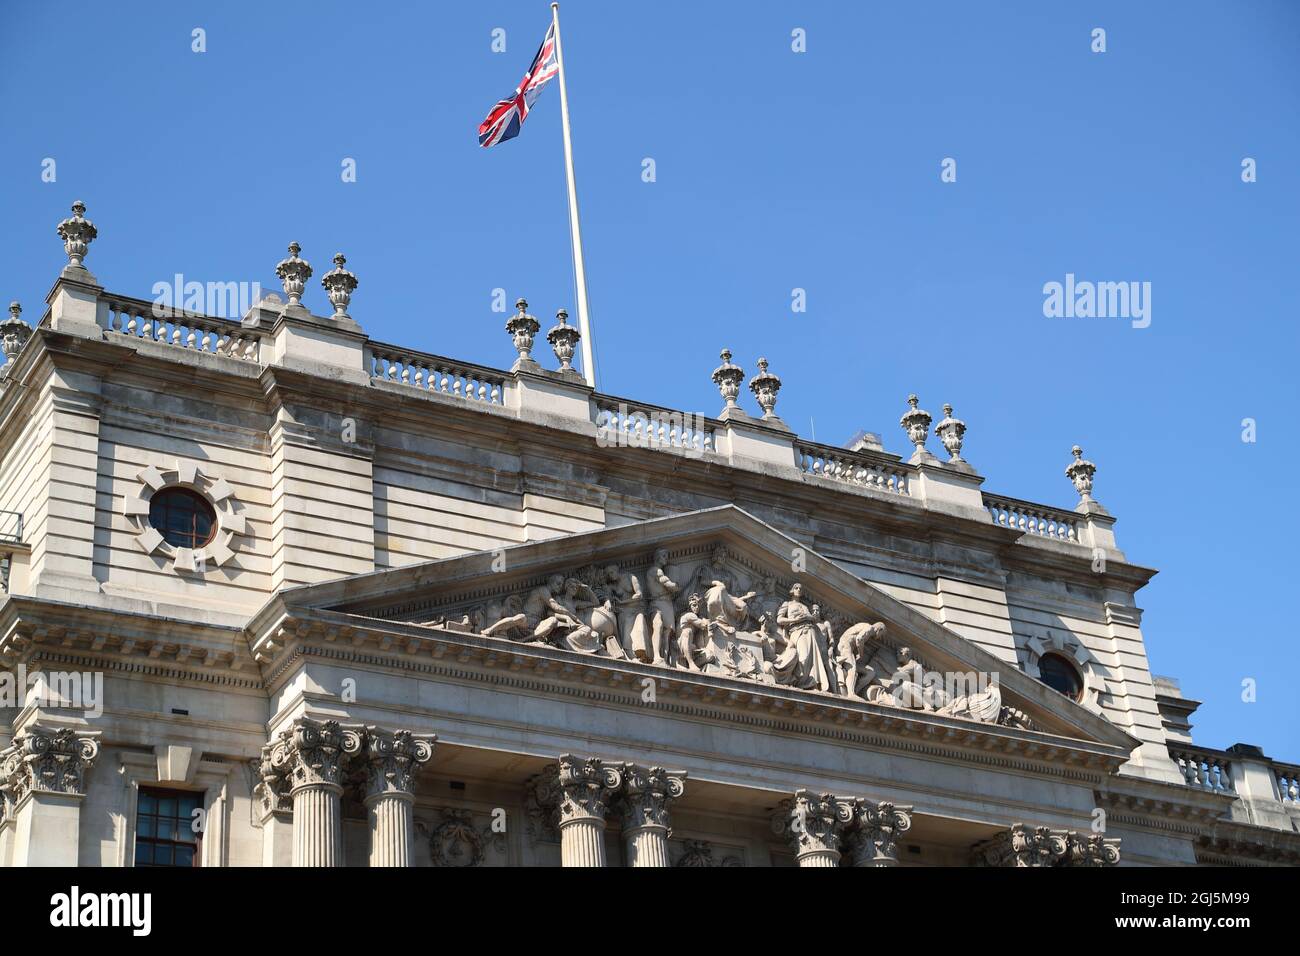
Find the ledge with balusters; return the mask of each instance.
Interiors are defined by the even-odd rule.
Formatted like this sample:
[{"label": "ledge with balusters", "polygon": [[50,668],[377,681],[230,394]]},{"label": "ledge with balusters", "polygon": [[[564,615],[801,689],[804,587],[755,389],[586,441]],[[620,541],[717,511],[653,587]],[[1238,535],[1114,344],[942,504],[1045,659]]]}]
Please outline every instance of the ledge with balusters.
[{"label": "ledge with balusters", "polygon": [[[368,339],[346,312],[359,282],[339,252],[320,281],[335,312],[327,317],[315,317],[300,304],[313,270],[295,241],[275,269],[289,302],[268,295],[249,310],[249,317],[281,311],[313,323],[326,335],[331,328],[354,330],[365,378],[487,408],[566,417],[581,429],[594,425],[601,444],[649,448],[693,456],[717,456],[736,465],[795,469],[807,481],[923,506],[936,503],[947,510],[1023,532],[1030,539],[1114,550],[1113,519],[1090,497],[1096,466],[1083,458],[1078,446],[1066,471],[1081,499],[1073,511],[982,492],[979,478],[961,455],[966,427],[948,404],[933,431],[950,457],[942,462],[925,448],[933,420],[914,394],[899,422],[915,449],[909,460],[885,452],[872,434],[847,449],[798,438],[775,413],[781,380],[762,357],[748,386],[762,413],[752,417],[738,404],[746,373],[726,348],[711,377],[725,404],[716,418],[598,393],[587,387],[572,363],[581,334],[562,309],[546,334],[559,368],[546,371],[531,355],[541,326],[521,298],[505,325],[518,356],[509,372]],[[50,316],[79,307],[89,312],[106,339],[128,340],[261,365],[275,361],[274,329],[255,319],[235,320],[103,292],[83,261],[98,232],[78,200],[71,216],[57,225],[69,261],[59,279],[71,289],[65,302],[54,293]],[[16,301],[0,326],[8,370],[31,332]]]},{"label": "ledge with balusters", "polygon": [[[1300,828],[1300,766],[1267,758],[1257,746],[1240,744],[1221,750],[1186,744],[1172,744],[1169,749],[1170,755],[1182,774],[1187,786],[1198,790],[1225,795],[1250,804],[1252,810],[1232,813],[1234,818],[1240,817],[1246,822],[1270,824],[1283,829]],[[1277,812],[1267,813],[1270,806]]]}]

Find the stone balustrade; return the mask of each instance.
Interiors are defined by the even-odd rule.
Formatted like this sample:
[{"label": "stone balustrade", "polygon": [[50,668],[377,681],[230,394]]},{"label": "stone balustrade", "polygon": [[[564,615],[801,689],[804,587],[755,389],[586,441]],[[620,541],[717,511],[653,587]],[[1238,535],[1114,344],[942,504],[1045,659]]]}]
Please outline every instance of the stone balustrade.
[{"label": "stone balustrade", "polygon": [[608,395],[593,395],[598,440],[604,445],[677,449],[685,451],[716,452],[715,438],[717,431],[724,427],[722,423],[698,414],[682,412],[643,403],[634,403]]},{"label": "stone balustrade", "polygon": [[436,393],[499,406],[504,404],[507,372],[371,341],[364,352],[365,369],[372,379],[397,383]]},{"label": "stone balustrade", "polygon": [[1079,530],[1080,516],[1076,513],[1001,496],[984,493],[984,504],[995,524],[1020,530],[1031,534],[1063,541],[1080,542]]},{"label": "stone balustrade", "polygon": [[264,333],[245,328],[239,321],[163,308],[150,301],[118,297],[101,299],[104,305],[102,326],[105,331],[205,353],[225,355],[253,362],[260,361],[260,347]]},{"label": "stone balustrade", "polygon": [[1170,747],[1170,755],[1181,771],[1188,786],[1210,791],[1224,793],[1236,793],[1232,772],[1232,761],[1227,753],[1197,747]]},{"label": "stone balustrade", "polygon": [[854,452],[832,446],[797,440],[796,449],[799,470],[806,474],[909,497],[914,469],[886,457],[877,457],[865,452]]},{"label": "stone balustrade", "polygon": [[1272,764],[1274,776],[1281,802],[1295,806],[1300,806],[1300,766],[1276,763]]}]

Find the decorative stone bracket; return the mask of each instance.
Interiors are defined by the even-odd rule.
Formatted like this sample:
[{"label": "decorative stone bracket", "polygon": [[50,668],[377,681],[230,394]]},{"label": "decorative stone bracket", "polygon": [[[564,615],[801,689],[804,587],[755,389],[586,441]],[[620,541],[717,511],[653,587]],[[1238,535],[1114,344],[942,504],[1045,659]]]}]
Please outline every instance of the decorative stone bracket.
[{"label": "decorative stone bracket", "polygon": [[[194,463],[178,459],[174,467],[163,469],[151,464],[137,472],[138,485],[134,494],[127,494],[123,499],[122,513],[137,543],[146,554],[158,553],[171,560],[171,569],[176,572],[205,573],[208,561],[217,566],[224,566],[236,556],[236,537],[248,534],[245,516],[236,510],[238,501],[230,484],[220,475],[207,472]],[[201,549],[178,548],[165,541],[162,535],[149,524],[150,502],[155,493],[170,487],[182,487],[201,495],[214,508],[217,526],[211,541]]]}]

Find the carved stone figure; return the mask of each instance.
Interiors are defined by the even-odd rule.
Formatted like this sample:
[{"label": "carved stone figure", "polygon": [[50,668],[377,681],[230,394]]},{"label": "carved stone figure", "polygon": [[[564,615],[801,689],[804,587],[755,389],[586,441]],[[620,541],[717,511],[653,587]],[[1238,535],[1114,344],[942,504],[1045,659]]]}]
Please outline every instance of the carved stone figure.
[{"label": "carved stone figure", "polygon": [[612,596],[617,616],[618,631],[621,643],[610,648],[612,654],[617,646],[621,651],[621,656],[649,663],[655,662],[649,648],[645,615],[646,605],[639,578],[630,572],[620,572],[617,566],[610,565],[605,569],[607,589]]},{"label": "carved stone figure", "polygon": [[901,647],[898,653],[899,666],[890,678],[889,696],[893,705],[909,709],[937,711],[947,703],[944,692],[941,688],[927,686],[924,669],[913,657],[909,647]]},{"label": "carved stone figure", "polygon": [[822,648],[823,635],[809,607],[804,603],[802,585],[796,582],[790,589],[790,597],[778,610],[776,624],[783,632],[785,647],[772,662],[771,672],[776,682],[798,688],[830,692],[833,685],[825,653]]},{"label": "carved stone figure", "polygon": [[[563,575],[553,574],[547,580],[546,584],[534,588],[523,602],[522,611],[514,613],[500,619],[483,631],[486,636],[502,635],[527,642],[544,642],[554,626],[550,621],[555,615],[566,613],[555,598],[563,591],[565,580]],[[542,624],[549,624],[543,634]]]},{"label": "carved stone figure", "polygon": [[705,649],[709,639],[709,623],[701,614],[703,603],[701,596],[697,593],[692,593],[688,600],[688,610],[682,614],[678,624],[678,652],[677,656],[678,666],[693,671],[702,671],[708,662],[705,656]]},{"label": "carved stone figure", "polygon": [[668,577],[667,570],[668,552],[664,549],[657,549],[654,554],[652,563],[647,576],[646,589],[648,600],[648,618],[652,659],[655,664],[666,664],[675,631],[674,601],[680,590],[680,586]]},{"label": "carved stone figure", "polygon": [[885,627],[883,623],[864,623],[854,625],[843,632],[836,644],[836,666],[840,693],[847,697],[859,700],[867,700],[867,689],[876,679],[876,671],[868,664],[875,645],[884,635]]}]

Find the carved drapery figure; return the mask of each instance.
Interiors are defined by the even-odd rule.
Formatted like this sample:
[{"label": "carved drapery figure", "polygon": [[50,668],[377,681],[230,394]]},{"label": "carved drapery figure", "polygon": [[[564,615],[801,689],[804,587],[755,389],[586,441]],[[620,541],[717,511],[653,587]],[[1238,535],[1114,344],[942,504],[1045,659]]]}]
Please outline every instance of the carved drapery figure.
[{"label": "carved drapery figure", "polygon": [[610,649],[620,648],[623,657],[648,663],[655,662],[649,647],[645,612],[646,608],[645,596],[641,588],[640,579],[633,573],[620,570],[617,566],[611,565],[604,570],[616,612],[619,640]]},{"label": "carved drapery figure", "polygon": [[818,690],[829,693],[834,687],[823,645],[824,637],[811,610],[803,601],[802,584],[796,583],[790,587],[790,597],[778,610],[776,625],[783,630],[785,647],[772,662],[771,671],[777,683],[804,689]]}]

